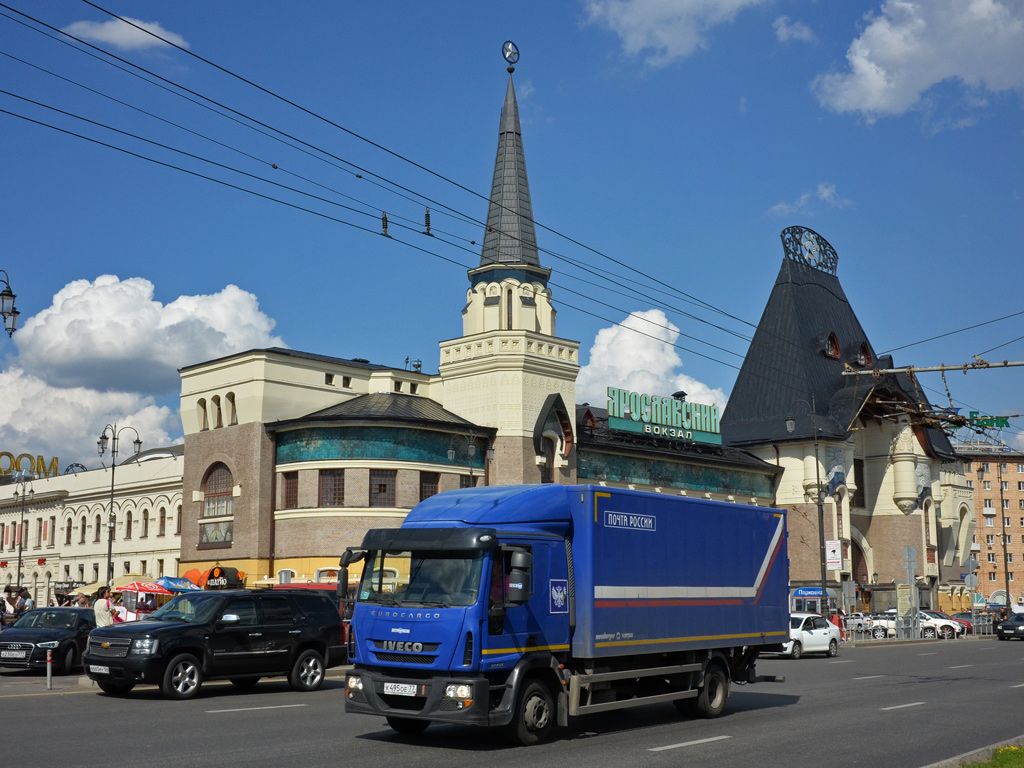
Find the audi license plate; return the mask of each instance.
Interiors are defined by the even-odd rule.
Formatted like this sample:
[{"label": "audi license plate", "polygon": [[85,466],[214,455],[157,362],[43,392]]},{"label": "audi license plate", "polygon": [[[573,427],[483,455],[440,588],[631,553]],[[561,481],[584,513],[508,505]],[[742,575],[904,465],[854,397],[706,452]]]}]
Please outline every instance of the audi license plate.
[{"label": "audi license plate", "polygon": [[384,693],[405,696],[415,696],[417,693],[417,685],[413,684],[407,684],[384,682]]},{"label": "audi license plate", "polygon": [[15,658],[22,659],[26,657],[26,651],[0,651],[0,658]]},{"label": "audi license plate", "polygon": [[109,674],[110,671],[108,666],[90,665],[89,668],[90,672],[97,674]]}]

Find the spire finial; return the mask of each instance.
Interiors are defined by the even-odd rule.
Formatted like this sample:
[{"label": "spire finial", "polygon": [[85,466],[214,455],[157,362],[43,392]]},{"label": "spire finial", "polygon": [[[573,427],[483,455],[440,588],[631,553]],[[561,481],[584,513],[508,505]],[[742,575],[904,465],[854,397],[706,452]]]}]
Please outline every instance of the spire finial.
[{"label": "spire finial", "polygon": [[515,71],[515,65],[519,59],[519,52],[517,46],[511,41],[505,41],[502,46],[503,56],[508,63],[507,71],[511,74]]}]

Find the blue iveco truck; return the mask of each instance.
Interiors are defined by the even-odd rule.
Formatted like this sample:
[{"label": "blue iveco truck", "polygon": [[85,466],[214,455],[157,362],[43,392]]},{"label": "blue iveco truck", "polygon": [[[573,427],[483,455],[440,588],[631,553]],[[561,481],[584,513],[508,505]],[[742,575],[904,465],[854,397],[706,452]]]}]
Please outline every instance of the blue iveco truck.
[{"label": "blue iveco truck", "polygon": [[392,728],[402,734],[420,734],[432,721],[504,727],[514,742],[532,745],[574,716],[672,700],[681,712],[711,718],[723,713],[731,683],[782,680],[756,675],[755,663],[760,651],[779,650],[788,637],[788,571],[785,518],[783,510],[592,486],[543,485],[468,489],[435,495],[413,508],[400,528],[368,530],[360,549],[351,548],[343,554],[341,586],[347,584],[347,566],[364,561],[352,615],[350,653],[354,667],[346,680],[346,712],[384,715]]}]

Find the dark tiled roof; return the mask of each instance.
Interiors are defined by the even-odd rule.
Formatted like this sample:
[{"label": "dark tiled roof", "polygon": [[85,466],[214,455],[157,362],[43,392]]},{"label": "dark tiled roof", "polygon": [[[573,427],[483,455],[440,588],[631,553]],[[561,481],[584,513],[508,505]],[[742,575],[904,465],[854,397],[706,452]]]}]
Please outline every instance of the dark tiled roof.
[{"label": "dark tiled roof", "polygon": [[517,103],[512,80],[510,75],[500,121],[499,138],[481,257],[481,266],[493,263],[526,264],[540,267]]},{"label": "dark tiled roof", "polygon": [[[813,399],[820,436],[824,439],[846,439],[853,424],[873,396],[927,406],[927,398],[905,375],[863,376],[842,376],[846,364],[855,368],[862,348],[866,349],[875,367],[890,367],[892,361],[877,360],[870,343],[835,274],[791,258],[784,258],[777,278],[720,422],[724,443],[737,446],[809,440],[814,436],[810,407]],[[926,439],[935,455],[954,455],[948,440],[942,430],[926,429]],[[824,353],[829,334],[835,334],[839,349],[838,360]],[[793,435],[787,432],[785,420],[791,414],[797,422]]]},{"label": "dark tiled roof", "polygon": [[458,427],[462,429],[474,430],[480,434],[494,431],[484,427],[480,427],[457,415],[444,409],[440,404],[428,398],[398,393],[372,393],[348,399],[331,407],[314,412],[300,418],[277,423],[267,428],[272,430],[315,423],[344,422],[348,421],[359,422],[370,421]]}]

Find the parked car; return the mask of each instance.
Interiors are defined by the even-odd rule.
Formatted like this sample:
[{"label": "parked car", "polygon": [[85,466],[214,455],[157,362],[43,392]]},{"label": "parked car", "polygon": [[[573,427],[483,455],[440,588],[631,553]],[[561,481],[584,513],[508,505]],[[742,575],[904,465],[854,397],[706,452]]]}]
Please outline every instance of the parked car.
[{"label": "parked car", "polygon": [[[920,636],[924,638],[936,638],[951,639],[963,632],[963,626],[957,622],[930,615],[924,611],[919,611],[917,616]],[[902,617],[893,610],[878,614],[872,628],[872,636],[878,639],[897,636]]]},{"label": "parked car", "polygon": [[[921,612],[931,620],[927,626],[934,626],[937,632],[937,635],[947,639],[951,637],[958,637],[966,634],[966,628],[963,623],[954,619],[943,612],[930,609],[926,609]],[[922,629],[926,626],[923,619],[922,620]],[[952,629],[952,635],[949,634]]]},{"label": "parked car", "polygon": [[89,633],[96,626],[92,608],[53,607],[28,611],[21,615],[15,623],[0,634],[0,667],[45,669],[47,651],[52,651],[51,656],[54,673],[67,675],[81,659]]},{"label": "parked car", "polygon": [[873,622],[873,615],[869,613],[864,613],[856,612],[850,614],[846,620],[846,626],[848,630],[855,631],[869,631]]},{"label": "parked car", "polygon": [[1007,619],[998,623],[994,629],[999,640],[1008,640],[1012,638],[1020,639],[1024,640],[1024,613],[1014,613]]},{"label": "parked car", "polygon": [[837,656],[840,642],[840,630],[838,626],[828,621],[821,614],[801,613],[792,613],[790,621],[790,641],[784,645],[783,650],[784,655],[788,655],[794,659],[799,659],[804,653],[823,653],[831,657]]},{"label": "parked car", "polygon": [[952,618],[964,624],[966,629],[966,634],[974,634],[975,631],[973,622],[975,618],[973,614],[969,612],[960,612],[952,615]]},{"label": "parked car", "polygon": [[294,690],[313,691],[321,686],[326,669],[343,664],[346,658],[341,619],[336,603],[320,590],[236,590],[192,592],[175,597],[144,620],[99,628],[91,633],[84,657],[85,672],[106,694],[126,694],[141,682],[156,684],[168,699],[189,699],[198,692],[204,679],[227,679],[240,688],[253,687],[262,677],[286,676]]},{"label": "parked car", "polygon": [[933,617],[952,622],[961,626],[961,630],[958,634],[960,637],[971,632],[971,622],[957,618],[939,610],[931,609],[924,611]]}]

